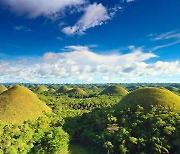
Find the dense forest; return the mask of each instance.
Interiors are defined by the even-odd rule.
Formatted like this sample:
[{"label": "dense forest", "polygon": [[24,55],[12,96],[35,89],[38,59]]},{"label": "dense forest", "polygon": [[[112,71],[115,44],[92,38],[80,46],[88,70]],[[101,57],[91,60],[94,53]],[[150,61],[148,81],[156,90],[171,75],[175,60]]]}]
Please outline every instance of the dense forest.
[{"label": "dense forest", "polygon": [[[0,153],[18,154],[21,153],[55,153],[66,154],[70,153],[75,154],[101,154],[150,153],[172,153],[176,154],[180,153],[180,84],[142,84],[105,84],[83,85],[46,85],[26,84],[19,86],[5,84],[0,86]],[[21,113],[21,105],[23,111]]]}]

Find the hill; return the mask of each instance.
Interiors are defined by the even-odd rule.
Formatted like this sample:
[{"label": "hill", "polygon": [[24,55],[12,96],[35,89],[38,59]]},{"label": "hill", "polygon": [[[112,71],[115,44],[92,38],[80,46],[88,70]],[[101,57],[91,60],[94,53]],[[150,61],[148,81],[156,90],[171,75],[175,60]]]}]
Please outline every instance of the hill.
[{"label": "hill", "polygon": [[57,91],[59,93],[65,93],[69,91],[70,90],[72,89],[65,86],[61,86]]},{"label": "hill", "polygon": [[7,90],[8,90],[4,85],[0,85],[0,94]]},{"label": "hill", "polygon": [[50,92],[54,93],[55,92],[57,91],[53,88],[50,88],[49,91]]},{"label": "hill", "polygon": [[18,123],[24,121],[24,120],[35,119],[42,115],[43,115],[44,112],[48,112],[52,110],[51,109],[38,99],[36,95],[33,92],[26,88],[22,86],[17,85],[15,86],[14,86],[5,92],[0,95],[0,120],[4,121],[5,122],[9,122]]},{"label": "hill", "polygon": [[177,92],[178,90],[178,88],[172,86],[169,86],[165,87],[165,88],[173,92]]},{"label": "hill", "polygon": [[122,87],[118,86],[110,86],[105,89],[100,93],[101,95],[106,94],[110,94],[115,95],[113,94],[118,95],[124,96],[128,94],[128,91]]},{"label": "hill", "polygon": [[160,105],[161,106],[165,107],[169,107],[173,109],[174,110],[180,110],[180,97],[177,95],[173,93],[166,89],[158,88],[154,88],[148,87],[150,88],[142,88],[134,91],[125,96],[120,103],[121,103],[121,105],[129,107],[130,106],[136,105],[140,105],[144,107],[144,108],[148,110],[151,109],[151,105],[156,106]]},{"label": "hill", "polygon": [[79,88],[74,88],[66,92],[69,94],[73,94],[71,95],[75,94],[82,95],[87,95],[87,94],[83,89]]},{"label": "hill", "polygon": [[42,85],[41,85],[37,87],[37,91],[40,92],[44,92],[48,91],[48,88],[46,86]]}]

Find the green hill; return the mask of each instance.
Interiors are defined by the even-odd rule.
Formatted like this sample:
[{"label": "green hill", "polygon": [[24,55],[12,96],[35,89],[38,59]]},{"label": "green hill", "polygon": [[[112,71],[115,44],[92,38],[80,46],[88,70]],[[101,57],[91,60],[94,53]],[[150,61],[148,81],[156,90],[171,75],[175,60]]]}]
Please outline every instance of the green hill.
[{"label": "green hill", "polygon": [[48,91],[48,88],[46,86],[42,85],[41,85],[37,87],[37,91],[40,92],[44,92]]},{"label": "green hill", "polygon": [[142,88],[134,91],[125,96],[120,103],[121,103],[121,105],[129,107],[130,106],[136,105],[140,105],[144,107],[144,108],[148,110],[151,109],[151,105],[155,106],[159,105],[165,107],[169,107],[173,109],[174,110],[180,110],[180,97],[177,95],[173,93],[166,89],[158,88],[152,88],[148,87],[150,88]]},{"label": "green hill", "polygon": [[18,123],[24,121],[24,120],[35,119],[42,115],[43,115],[44,112],[48,112],[52,110],[45,104],[46,103],[41,102],[33,92],[26,88],[22,86],[21,86],[18,85],[14,86],[0,95],[0,120],[4,121],[5,122],[9,122]]},{"label": "green hill", "polygon": [[61,86],[57,91],[59,93],[65,93],[69,91],[70,90],[72,89],[65,86]]},{"label": "green hill", "polygon": [[119,95],[124,96],[128,94],[128,91],[122,87],[118,86],[110,86],[108,87],[101,92],[100,94],[102,95],[106,94]]},{"label": "green hill", "polygon": [[4,85],[0,85],[0,94],[7,90],[8,90]]},{"label": "green hill", "polygon": [[50,92],[54,93],[55,92],[57,91],[53,88],[50,88],[49,91]]},{"label": "green hill", "polygon": [[74,88],[66,92],[69,94],[74,94],[83,95],[87,95],[87,94],[83,89],[79,88]]}]

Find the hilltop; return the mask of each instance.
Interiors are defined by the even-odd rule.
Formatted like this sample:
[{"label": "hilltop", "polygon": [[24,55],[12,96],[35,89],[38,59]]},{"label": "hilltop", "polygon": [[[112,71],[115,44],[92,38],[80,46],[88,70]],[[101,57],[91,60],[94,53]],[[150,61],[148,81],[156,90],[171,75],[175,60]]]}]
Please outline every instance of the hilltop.
[{"label": "hilltop", "polygon": [[36,95],[33,92],[26,88],[22,86],[17,85],[15,86],[14,86],[2,94],[0,96],[0,120],[4,121],[5,122],[13,122],[18,123],[24,121],[24,120],[35,119],[42,115],[43,115],[44,112],[48,112],[52,110],[51,109],[38,99]]},{"label": "hilltop", "polygon": [[148,110],[151,109],[152,104],[154,106],[155,106],[159,105],[165,107],[169,107],[173,109],[174,110],[180,110],[180,97],[177,95],[166,89],[158,88],[146,87],[148,88],[142,88],[134,91],[125,96],[120,103],[125,106],[129,106],[140,105],[144,107],[144,108]]},{"label": "hilltop", "polygon": [[87,95],[87,94],[83,89],[79,88],[74,88],[66,92],[69,94],[74,94],[83,95]]},{"label": "hilltop", "polygon": [[69,91],[70,90],[72,89],[65,86],[61,86],[57,91],[59,93],[65,93]]},{"label": "hilltop", "polygon": [[101,95],[106,94],[110,94],[115,95],[113,94],[124,96],[129,93],[128,92],[128,91],[122,87],[118,86],[110,86],[105,89],[100,93]]},{"label": "hilltop", "polygon": [[42,85],[41,85],[37,87],[37,91],[40,92],[44,92],[48,91],[48,88],[46,86]]}]

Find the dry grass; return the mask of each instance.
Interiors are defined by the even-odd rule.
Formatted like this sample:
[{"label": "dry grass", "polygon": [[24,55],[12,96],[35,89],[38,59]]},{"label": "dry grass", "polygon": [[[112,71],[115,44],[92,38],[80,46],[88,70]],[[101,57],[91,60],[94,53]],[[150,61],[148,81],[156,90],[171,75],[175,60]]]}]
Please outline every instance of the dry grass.
[{"label": "dry grass", "polygon": [[1,94],[0,97],[0,120],[7,122],[19,123],[25,121],[23,120],[35,119],[44,114],[44,112],[48,112],[52,110],[45,104],[46,103],[41,102],[33,92],[26,88],[22,86],[17,85],[15,86],[14,86],[7,91]]},{"label": "dry grass", "polygon": [[125,106],[140,105],[144,107],[144,108],[148,110],[151,109],[152,104],[154,106],[160,105],[160,106],[172,108],[174,110],[179,111],[180,109],[180,97],[177,95],[173,93],[166,89],[158,88],[152,88],[148,87],[150,88],[142,88],[134,91],[128,94],[128,95],[124,97],[120,103]]},{"label": "dry grass", "polygon": [[109,87],[103,90],[100,94],[114,94],[124,96],[128,94],[128,91],[122,87],[118,86],[109,86]]},{"label": "dry grass", "polygon": [[37,91],[40,92],[44,92],[48,91],[48,88],[46,86],[42,85],[40,85],[39,87],[38,85]]},{"label": "dry grass", "polygon": [[8,90],[4,85],[0,85],[0,94],[7,90]]},{"label": "dry grass", "polygon": [[65,93],[69,91],[70,90],[72,89],[65,86],[61,86],[57,91],[59,93]]},{"label": "dry grass", "polygon": [[74,94],[87,95],[87,94],[83,89],[79,88],[74,88],[66,92],[69,94]]}]

